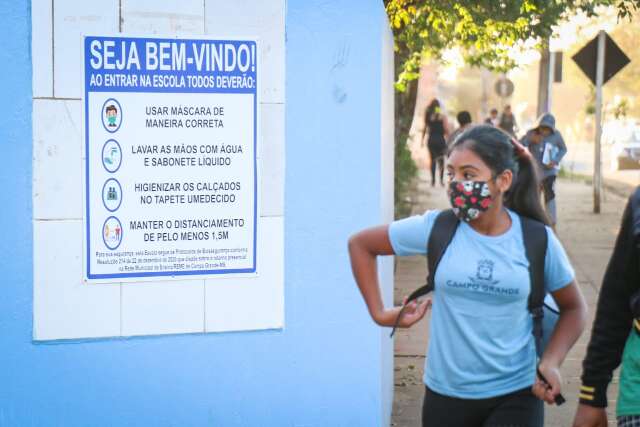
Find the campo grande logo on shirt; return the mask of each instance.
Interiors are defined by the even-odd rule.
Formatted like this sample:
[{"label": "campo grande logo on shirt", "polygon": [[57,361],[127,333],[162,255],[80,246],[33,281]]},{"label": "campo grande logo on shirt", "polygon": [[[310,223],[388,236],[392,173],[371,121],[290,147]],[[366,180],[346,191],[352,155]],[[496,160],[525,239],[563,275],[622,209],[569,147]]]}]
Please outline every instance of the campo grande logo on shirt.
[{"label": "campo grande logo on shirt", "polygon": [[500,282],[497,280],[493,280],[493,275],[494,263],[493,261],[484,259],[485,260],[479,260],[477,268],[476,277],[470,277],[470,280],[475,283],[479,282],[483,284],[496,284]]},{"label": "campo grande logo on shirt", "polygon": [[464,281],[459,282],[455,280],[450,279],[445,282],[448,287],[468,290],[473,292],[488,293],[496,295],[518,295],[521,291],[516,287],[504,287],[496,286],[500,281],[493,278],[495,262],[487,259],[478,260],[475,278],[470,276],[468,277],[469,281],[464,282]]}]

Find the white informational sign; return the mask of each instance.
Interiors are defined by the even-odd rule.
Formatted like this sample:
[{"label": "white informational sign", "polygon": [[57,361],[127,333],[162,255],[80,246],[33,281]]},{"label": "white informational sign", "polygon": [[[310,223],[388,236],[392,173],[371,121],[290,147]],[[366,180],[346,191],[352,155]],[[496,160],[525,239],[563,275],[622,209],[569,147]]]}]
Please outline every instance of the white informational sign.
[{"label": "white informational sign", "polygon": [[256,40],[231,40],[176,38],[137,38],[114,36],[85,36],[84,42],[85,204],[85,277],[89,280],[126,282],[128,278],[245,273],[256,273],[257,182],[258,65]]}]

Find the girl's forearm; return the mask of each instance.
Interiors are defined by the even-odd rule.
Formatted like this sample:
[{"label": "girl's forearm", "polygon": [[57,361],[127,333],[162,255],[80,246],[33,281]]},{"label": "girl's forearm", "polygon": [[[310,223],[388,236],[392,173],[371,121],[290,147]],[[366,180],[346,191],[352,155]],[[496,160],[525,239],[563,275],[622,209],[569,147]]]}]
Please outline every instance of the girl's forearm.
[{"label": "girl's forearm", "polygon": [[384,308],[379,288],[376,256],[368,252],[358,240],[356,236],[349,241],[349,251],[353,275],[359,289],[364,299],[371,317],[377,322]]},{"label": "girl's forearm", "polygon": [[582,333],[586,323],[586,308],[583,304],[577,307],[561,311],[559,318],[547,348],[542,357],[540,364],[558,367],[561,365],[570,349],[575,343]]},{"label": "girl's forearm", "polygon": [[369,312],[373,320],[377,323],[383,326],[389,326],[388,312],[385,310],[381,295],[378,278],[377,259],[377,255],[392,255],[393,251],[388,236],[388,226],[381,226],[362,231],[351,237],[348,246],[352,270],[354,278],[367,306]]}]

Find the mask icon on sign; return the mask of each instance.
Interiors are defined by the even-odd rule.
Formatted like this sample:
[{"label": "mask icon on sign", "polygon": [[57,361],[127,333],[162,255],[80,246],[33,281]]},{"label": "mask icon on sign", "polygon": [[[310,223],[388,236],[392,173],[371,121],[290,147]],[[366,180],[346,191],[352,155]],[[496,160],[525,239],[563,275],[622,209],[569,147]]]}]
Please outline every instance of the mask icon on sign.
[{"label": "mask icon on sign", "polygon": [[118,125],[116,124],[118,112],[116,105],[111,104],[106,107],[105,112],[107,119],[109,128],[110,127],[115,127]]}]

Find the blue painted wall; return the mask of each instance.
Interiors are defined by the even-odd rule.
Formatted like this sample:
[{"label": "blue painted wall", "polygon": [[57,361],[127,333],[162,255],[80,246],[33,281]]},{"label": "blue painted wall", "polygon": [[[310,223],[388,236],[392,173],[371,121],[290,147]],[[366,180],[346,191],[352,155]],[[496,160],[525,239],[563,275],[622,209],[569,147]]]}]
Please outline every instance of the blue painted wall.
[{"label": "blue painted wall", "polygon": [[379,330],[370,321],[350,274],[346,251],[347,236],[355,230],[382,221],[380,190],[380,52],[384,15],[382,2],[373,0],[345,1],[289,0],[287,12],[285,286],[286,329],[281,331],[176,336],[37,344],[32,343],[32,210],[31,195],[32,163],[30,22],[29,0],[4,1],[0,21],[6,37],[0,50],[2,105],[0,135],[4,163],[0,171],[3,199],[0,265],[4,274],[0,286],[0,426],[174,425],[245,426],[374,426],[384,424],[382,352],[387,344]]}]

